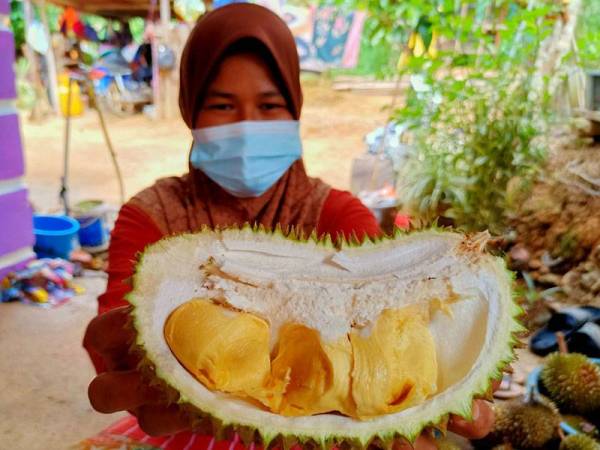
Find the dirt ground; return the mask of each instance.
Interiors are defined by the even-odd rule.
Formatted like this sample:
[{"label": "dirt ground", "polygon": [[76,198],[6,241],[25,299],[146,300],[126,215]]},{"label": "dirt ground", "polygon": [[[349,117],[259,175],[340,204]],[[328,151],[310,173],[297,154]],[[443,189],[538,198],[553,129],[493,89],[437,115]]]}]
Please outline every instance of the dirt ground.
[{"label": "dirt ground", "polygon": [[[80,344],[85,327],[96,311],[96,297],[104,290],[105,278],[85,278],[78,281],[88,291],[59,308],[47,310],[24,304],[0,304],[0,450],[61,450],[100,430],[119,418],[119,414],[105,415],[94,412],[89,405],[86,392],[87,386],[93,375],[93,368]],[[309,174],[320,177],[337,187],[348,188],[351,159],[364,151],[363,135],[383,123],[387,114],[382,109],[388,102],[389,98],[334,92],[325,81],[312,80],[305,83],[305,104],[303,116],[303,131],[306,164]],[[110,135],[118,154],[128,196],[149,185],[157,178],[182,173],[186,170],[186,159],[191,139],[188,131],[180,120],[154,122],[141,115],[123,119],[109,118]],[[90,112],[73,120],[69,186],[71,202],[97,197],[116,205],[118,201],[118,187],[96,116]],[[50,118],[40,123],[22,122],[27,168],[26,179],[34,207],[40,212],[57,211],[61,207],[58,198],[63,160],[64,119]]]}]

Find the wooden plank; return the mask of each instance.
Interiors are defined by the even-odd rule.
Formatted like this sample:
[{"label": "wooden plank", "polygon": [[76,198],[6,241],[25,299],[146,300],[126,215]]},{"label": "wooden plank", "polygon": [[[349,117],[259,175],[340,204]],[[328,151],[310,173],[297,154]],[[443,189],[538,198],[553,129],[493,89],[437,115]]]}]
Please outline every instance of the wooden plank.
[{"label": "wooden plank", "polygon": [[112,0],[94,0],[90,1],[84,0],[48,0],[52,3],[62,7],[72,7],[79,11],[97,14],[107,16],[146,16],[150,8],[150,0],[124,0],[120,1]]},{"label": "wooden plank", "polygon": [[396,81],[362,81],[356,82],[349,81],[345,82],[334,82],[333,86],[334,90],[341,91],[350,91],[360,93],[370,93],[376,95],[391,95],[395,93],[401,94],[403,92],[408,88],[408,81],[403,81],[398,87]]}]

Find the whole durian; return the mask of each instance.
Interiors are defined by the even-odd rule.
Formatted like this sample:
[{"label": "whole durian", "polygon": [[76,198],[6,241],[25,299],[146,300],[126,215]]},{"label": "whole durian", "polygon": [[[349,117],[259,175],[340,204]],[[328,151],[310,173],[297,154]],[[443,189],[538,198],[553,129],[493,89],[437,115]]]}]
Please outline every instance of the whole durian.
[{"label": "whole durian", "polygon": [[485,448],[490,448],[497,444],[506,443],[511,444],[513,448],[528,449],[544,448],[552,440],[558,437],[558,431],[560,423],[560,415],[555,405],[549,400],[543,397],[527,402],[522,399],[515,399],[507,402],[494,404],[495,420],[494,426],[491,432],[484,440]]},{"label": "whole durian", "polygon": [[541,374],[541,379],[551,398],[562,411],[583,414],[593,413],[600,410],[600,367],[593,363],[584,355],[575,353],[570,354],[552,353],[547,359]]},{"label": "whole durian", "polygon": [[576,434],[566,437],[561,443],[559,450],[600,450],[600,444],[592,438],[583,434]]}]

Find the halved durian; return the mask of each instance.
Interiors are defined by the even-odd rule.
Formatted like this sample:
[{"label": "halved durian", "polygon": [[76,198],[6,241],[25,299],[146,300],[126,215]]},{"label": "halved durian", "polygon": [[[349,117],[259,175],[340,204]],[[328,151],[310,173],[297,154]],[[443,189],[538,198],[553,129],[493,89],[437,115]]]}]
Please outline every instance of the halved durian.
[{"label": "halved durian", "polygon": [[514,334],[522,330],[515,318],[521,311],[512,300],[510,275],[501,259],[484,253],[485,236],[466,237],[457,233],[430,230],[357,245],[345,243],[338,249],[329,241],[301,240],[285,235],[246,228],[240,230],[206,231],[165,239],[147,248],[139,262],[129,300],[133,305],[133,325],[137,333],[136,346],[143,352],[155,378],[162,381],[165,388],[178,393],[178,401],[219,428],[244,431],[243,436],[264,442],[305,443],[325,447],[348,444],[361,448],[373,443],[386,444],[399,437],[413,441],[426,426],[435,426],[451,413],[470,418],[473,398],[487,393],[490,383],[513,358]]}]

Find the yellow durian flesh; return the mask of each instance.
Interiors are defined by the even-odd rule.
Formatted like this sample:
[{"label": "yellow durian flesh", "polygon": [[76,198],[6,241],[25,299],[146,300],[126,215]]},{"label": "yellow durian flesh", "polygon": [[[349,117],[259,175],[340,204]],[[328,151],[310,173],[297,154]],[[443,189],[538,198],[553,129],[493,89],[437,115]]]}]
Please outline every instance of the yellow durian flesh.
[{"label": "yellow durian flesh", "polygon": [[357,406],[356,416],[366,418],[399,411],[423,401],[436,392],[437,368],[435,344],[427,326],[427,319],[423,310],[416,307],[407,307],[399,310],[384,310],[375,324],[369,336],[363,337],[358,333],[354,332],[350,334],[353,351],[352,394]]},{"label": "yellow durian flesh", "polygon": [[250,314],[230,311],[205,299],[195,299],[180,306],[169,317],[164,329],[165,338],[172,351],[184,367],[208,388],[225,392],[242,394],[262,385],[270,372],[269,345],[269,325],[262,319]]},{"label": "yellow durian flesh", "polygon": [[230,393],[259,402],[271,411],[284,416],[303,416],[331,412],[338,412],[348,416],[363,419],[398,411],[418,403],[435,393],[437,374],[435,347],[427,326],[427,316],[422,308],[408,307],[396,310],[384,310],[369,334],[356,330],[334,342],[322,342],[319,332],[300,324],[286,324],[279,330],[277,344],[270,355],[268,346],[270,331],[267,322],[249,313],[232,312],[207,300],[194,300],[180,306],[168,318],[165,328],[166,341],[178,360],[201,382],[210,389]]}]

